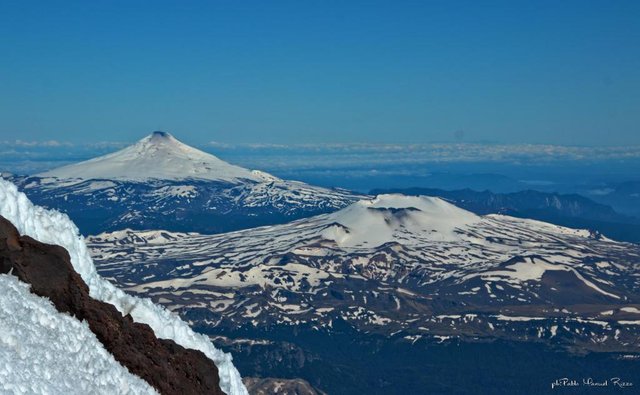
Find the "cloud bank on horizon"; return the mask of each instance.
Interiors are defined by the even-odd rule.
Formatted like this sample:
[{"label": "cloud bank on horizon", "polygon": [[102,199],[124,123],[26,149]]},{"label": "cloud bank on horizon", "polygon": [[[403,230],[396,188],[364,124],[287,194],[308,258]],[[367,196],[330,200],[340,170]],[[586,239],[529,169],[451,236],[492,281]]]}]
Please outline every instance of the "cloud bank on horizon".
[{"label": "cloud bank on horizon", "polygon": [[[421,144],[382,144],[360,143],[308,144],[231,144],[212,141],[198,148],[241,166],[270,171],[284,171],[323,168],[376,168],[388,166],[417,166],[433,164],[462,163],[493,163],[515,165],[550,164],[568,162],[583,164],[611,161],[640,161],[640,146],[626,146],[594,147],[522,144],[441,143]],[[84,160],[123,148],[130,143],[105,141],[96,143],[82,144],[54,140],[42,141],[0,141],[0,171],[22,174],[29,174]]]}]

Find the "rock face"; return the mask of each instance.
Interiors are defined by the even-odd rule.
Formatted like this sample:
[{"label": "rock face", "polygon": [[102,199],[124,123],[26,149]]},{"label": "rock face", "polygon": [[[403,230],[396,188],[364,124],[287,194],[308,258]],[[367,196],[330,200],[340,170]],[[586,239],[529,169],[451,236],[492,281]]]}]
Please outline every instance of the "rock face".
[{"label": "rock face", "polygon": [[254,395],[270,395],[274,394],[299,395],[321,395],[326,394],[313,388],[307,381],[300,379],[288,379],[266,378],[256,378],[248,377],[243,380],[250,393]]},{"label": "rock face", "polygon": [[129,315],[123,317],[114,306],[91,298],[88,287],[79,274],[74,271],[67,251],[61,247],[41,243],[27,236],[20,236],[15,227],[4,218],[0,216],[0,273],[13,273],[22,281],[31,285],[31,292],[39,296],[49,298],[58,311],[68,313],[78,319],[87,321],[91,330],[114,358],[133,373],[142,378],[163,394],[223,394],[219,386],[218,370],[214,363],[199,351],[187,349],[170,340],[158,339],[148,325],[133,322]]}]

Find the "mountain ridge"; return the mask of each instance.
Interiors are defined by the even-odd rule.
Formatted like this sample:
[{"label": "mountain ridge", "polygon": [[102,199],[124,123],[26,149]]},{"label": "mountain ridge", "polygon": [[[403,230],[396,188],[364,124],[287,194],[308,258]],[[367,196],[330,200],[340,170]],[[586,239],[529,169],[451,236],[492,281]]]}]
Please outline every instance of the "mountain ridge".
[{"label": "mountain ridge", "polygon": [[0,216],[0,273],[4,274],[11,273],[30,286],[30,290],[33,294],[49,299],[60,313],[67,313],[79,320],[87,322],[89,327],[110,354],[132,373],[140,377],[162,393],[203,393],[224,395],[219,385],[218,369],[212,360],[208,359],[202,352],[182,347],[173,341],[158,338],[148,325],[134,322],[130,315],[122,315],[113,305],[93,299],[89,294],[89,288],[72,266],[68,251],[58,245],[46,245],[26,236],[20,236],[16,228],[5,217]]},{"label": "mountain ridge", "polygon": [[0,180],[0,214],[14,225],[20,235],[32,237],[42,243],[60,246],[66,250],[72,266],[89,288],[91,297],[97,300],[112,305],[120,314],[130,316],[134,322],[148,325],[158,337],[171,340],[185,348],[201,351],[217,365],[220,381],[220,388],[227,394],[247,395],[246,389],[242,383],[240,375],[232,362],[232,357],[216,348],[207,337],[193,331],[188,324],[159,305],[155,304],[148,299],[137,298],[124,292],[98,274],[85,242],[68,216],[56,210],[51,210],[35,205],[14,185],[4,180]]}]

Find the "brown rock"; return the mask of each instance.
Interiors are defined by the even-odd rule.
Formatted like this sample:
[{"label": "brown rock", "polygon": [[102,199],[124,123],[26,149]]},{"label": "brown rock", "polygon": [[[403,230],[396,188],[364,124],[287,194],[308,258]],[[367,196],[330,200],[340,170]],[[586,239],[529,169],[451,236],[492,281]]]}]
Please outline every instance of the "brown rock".
[{"label": "brown rock", "polygon": [[272,394],[291,395],[326,395],[325,393],[314,388],[310,383],[302,379],[261,378],[247,377],[243,379],[243,381],[249,392],[253,395],[268,395]]},{"label": "brown rock", "polygon": [[185,348],[170,340],[158,339],[148,325],[133,322],[131,315],[124,316],[112,305],[90,298],[88,287],[77,272],[73,269],[68,252],[63,247],[41,243],[27,236],[21,236],[10,222],[0,216],[0,273],[11,273],[30,285],[32,293],[50,299],[58,311],[68,313],[80,320],[86,320],[90,328],[105,347],[115,358],[132,373],[138,375],[163,394],[223,394],[219,386],[218,370],[214,363],[201,352]]}]

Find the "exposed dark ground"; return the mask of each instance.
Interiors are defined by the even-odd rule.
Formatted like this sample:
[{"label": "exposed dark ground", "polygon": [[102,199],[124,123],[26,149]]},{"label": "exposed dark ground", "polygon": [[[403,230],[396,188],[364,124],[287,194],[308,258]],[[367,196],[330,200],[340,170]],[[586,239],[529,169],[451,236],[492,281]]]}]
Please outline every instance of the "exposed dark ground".
[{"label": "exposed dark ground", "polygon": [[[576,355],[538,344],[499,341],[491,342],[465,343],[456,341],[446,341],[440,344],[418,340],[415,344],[399,339],[387,339],[354,332],[344,324],[336,323],[336,333],[329,334],[306,330],[280,330],[276,332],[261,333],[250,330],[239,330],[233,335],[245,338],[253,336],[274,341],[271,345],[237,346],[228,347],[234,354],[234,361],[239,370],[248,376],[304,378],[317,388],[330,394],[344,395],[369,394],[391,395],[396,394],[493,394],[497,395],[563,393],[577,394],[588,393],[601,394],[638,393],[640,386],[640,356],[614,353],[593,353],[585,355]],[[573,387],[551,388],[551,383],[557,379],[568,378],[578,380],[592,378],[597,381],[608,380],[617,377],[633,383],[634,387],[618,388],[610,381],[607,388]]]}]

